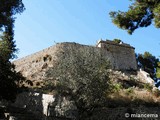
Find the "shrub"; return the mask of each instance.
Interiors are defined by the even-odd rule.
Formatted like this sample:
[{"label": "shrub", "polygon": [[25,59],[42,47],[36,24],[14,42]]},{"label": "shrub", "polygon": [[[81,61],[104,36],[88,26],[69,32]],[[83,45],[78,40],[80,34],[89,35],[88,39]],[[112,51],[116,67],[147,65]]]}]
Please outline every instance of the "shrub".
[{"label": "shrub", "polygon": [[106,95],[108,88],[109,73],[108,72],[109,63],[106,59],[101,56],[103,56],[100,52],[93,48],[76,48],[70,47],[72,48],[62,49],[58,55],[57,55],[59,59],[58,63],[54,66],[54,68],[48,70],[47,75],[49,77],[54,77],[57,81],[58,85],[57,83],[56,89],[57,87],[58,94],[65,95],[69,95],[74,101],[78,109],[80,119],[84,119],[86,115],[87,115],[92,112],[92,110],[98,106],[98,107],[103,106],[106,101]]},{"label": "shrub", "polygon": [[110,88],[110,92],[116,92],[120,91],[123,87],[120,83],[115,83],[117,84],[110,83],[109,88]]},{"label": "shrub", "polygon": [[126,90],[126,94],[129,95],[132,93],[133,93],[133,88],[131,87],[127,89]]},{"label": "shrub", "polygon": [[149,91],[151,92],[153,88],[154,87],[149,84],[150,83],[145,83],[147,84],[144,84],[144,88]]}]

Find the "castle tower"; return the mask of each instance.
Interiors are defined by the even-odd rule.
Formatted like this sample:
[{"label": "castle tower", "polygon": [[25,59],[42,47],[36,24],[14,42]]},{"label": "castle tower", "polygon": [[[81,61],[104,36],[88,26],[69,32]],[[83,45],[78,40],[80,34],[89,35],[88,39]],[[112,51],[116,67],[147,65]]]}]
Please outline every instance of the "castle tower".
[{"label": "castle tower", "polygon": [[106,55],[107,55],[111,63],[113,69],[122,70],[137,70],[137,64],[135,54],[135,48],[131,46],[128,44],[122,42],[118,43],[117,43],[113,41],[105,40],[107,41],[101,40],[100,39],[97,43],[96,47],[98,47],[104,49],[106,51]]}]

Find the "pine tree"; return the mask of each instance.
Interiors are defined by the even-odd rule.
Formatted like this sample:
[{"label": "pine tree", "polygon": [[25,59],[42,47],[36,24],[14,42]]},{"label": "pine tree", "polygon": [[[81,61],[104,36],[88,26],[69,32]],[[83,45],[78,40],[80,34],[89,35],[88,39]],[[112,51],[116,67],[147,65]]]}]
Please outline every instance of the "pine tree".
[{"label": "pine tree", "polygon": [[150,25],[151,25],[152,22],[154,22],[155,27],[160,28],[160,18],[159,20],[160,12],[160,0],[131,0],[132,2],[133,3],[129,6],[129,10],[126,12],[119,11],[117,12],[114,11],[110,12],[110,15],[112,19],[112,22],[117,26],[122,29],[127,30],[129,34],[131,34],[138,28],[142,27],[146,27]]}]

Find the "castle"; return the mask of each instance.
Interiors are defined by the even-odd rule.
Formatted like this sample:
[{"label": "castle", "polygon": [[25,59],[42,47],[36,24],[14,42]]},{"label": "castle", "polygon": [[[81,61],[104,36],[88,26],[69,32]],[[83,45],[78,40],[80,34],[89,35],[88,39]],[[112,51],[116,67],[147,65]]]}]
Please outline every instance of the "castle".
[{"label": "castle", "polygon": [[13,62],[15,64],[17,73],[18,72],[22,72],[23,76],[32,81],[35,85],[42,84],[44,84],[43,83],[45,79],[52,79],[46,77],[46,73],[49,69],[53,68],[56,63],[62,60],[67,60],[64,62],[71,61],[73,60],[71,59],[77,59],[76,56],[81,54],[81,56],[83,55],[82,59],[86,60],[89,56],[91,59],[90,63],[92,63],[98,59],[102,59],[102,58],[107,60],[110,61],[110,65],[112,69],[117,70],[137,70],[137,64],[135,56],[134,47],[130,46],[129,44],[121,43],[117,43],[113,41],[105,40],[107,41],[101,40],[99,40],[96,46],[92,46],[84,45],[76,43],[72,43],[68,42],[60,43],[33,54],[20,59]]},{"label": "castle", "polygon": [[[100,59],[103,57],[108,60],[110,61],[110,63],[111,69],[118,70],[137,70],[137,64],[135,56],[134,47],[130,46],[129,44],[121,43],[115,43],[117,42],[106,40],[108,41],[99,40],[96,46],[92,46],[84,45],[76,43],[65,42],[63,43],[59,43],[55,45],[38,52],[25,57],[20,59],[13,62],[14,63],[16,67],[15,67],[17,72],[22,72],[23,76],[32,81],[39,81],[33,83],[35,84],[43,83],[43,81],[50,78],[46,78],[46,71],[50,68],[54,67],[54,66],[61,58],[62,60],[65,56],[69,58],[80,52],[86,53],[87,50],[92,56],[94,56]],[[62,56],[64,57],[62,58],[60,57]]]},{"label": "castle", "polygon": [[[54,75],[53,77],[52,73],[50,77],[46,75],[47,71],[49,71],[54,68],[54,67],[57,63],[58,62],[63,59],[70,60],[70,58],[74,58],[76,54],[81,55],[85,54],[85,57],[91,58],[90,64],[94,65],[94,59],[98,60],[98,63],[101,58],[104,58],[110,62],[111,69],[118,70],[137,70],[137,65],[135,56],[134,47],[130,46],[129,44],[121,43],[117,43],[113,41],[105,41],[102,40],[98,41],[96,46],[80,45],[82,44],[65,42],[63,43],[59,43],[55,45],[38,52],[20,59],[13,62],[15,64],[15,68],[17,72],[21,72],[26,79],[32,81],[33,85],[28,87],[35,88],[40,88],[40,89],[44,87],[46,81],[53,82],[54,82]],[[77,114],[76,108],[73,101],[71,101],[69,97],[65,97],[58,98],[61,102],[55,106],[54,105],[54,109],[48,110],[48,107],[50,104],[55,102],[56,96],[52,95],[45,94],[41,91],[38,93],[34,91],[34,92],[21,93],[17,98],[15,103],[14,106],[21,107],[22,107],[26,106],[28,110],[29,110],[36,114],[41,115],[42,113],[37,113],[37,111],[42,111],[44,115],[48,116],[48,113],[54,113],[55,110],[58,114],[65,113],[70,109],[71,109],[67,116],[67,117],[71,117],[71,118]],[[61,104],[65,105],[62,110],[61,108]],[[59,108],[58,110],[56,109]]]}]

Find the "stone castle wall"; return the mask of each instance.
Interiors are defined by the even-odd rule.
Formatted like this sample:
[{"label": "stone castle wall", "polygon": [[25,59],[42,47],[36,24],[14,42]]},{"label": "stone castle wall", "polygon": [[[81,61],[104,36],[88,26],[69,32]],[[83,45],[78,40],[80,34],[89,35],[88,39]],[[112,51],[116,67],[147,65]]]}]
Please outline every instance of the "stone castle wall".
[{"label": "stone castle wall", "polygon": [[25,57],[20,59],[13,62],[16,66],[16,71],[20,72],[26,77],[31,80],[38,80],[40,81],[44,79],[46,70],[53,67],[57,63],[59,59],[64,59],[60,57],[63,53],[63,56],[68,57],[70,57],[74,55],[74,54],[78,54],[79,52],[83,52],[88,51],[92,54],[94,55],[95,53],[95,57],[99,57],[100,60],[102,56],[109,60],[111,65],[112,69],[121,70],[135,70],[137,69],[137,65],[135,56],[134,49],[133,47],[129,47],[126,45],[121,45],[105,43],[101,43],[101,48],[92,46],[83,45],[75,43],[70,43],[64,42],[66,43],[60,43],[43,50]]},{"label": "stone castle wall", "polygon": [[[82,45],[75,43],[60,43],[53,46],[52,46],[48,48],[31,55],[25,57],[21,59],[17,60],[13,62],[15,64],[17,73],[18,72],[20,72],[24,75],[23,76],[27,78],[27,80],[31,80],[33,82],[33,86],[35,86],[39,87],[44,85],[45,87],[45,81],[54,81],[54,77],[48,78],[50,77],[46,76],[46,72],[50,70],[50,68],[53,68],[55,64],[56,64],[61,60],[59,59],[64,59],[64,57],[68,58],[69,59],[75,56],[75,54],[79,54],[81,52],[85,53],[87,50],[93,57],[95,53],[95,58],[101,59],[106,53],[106,51],[105,51],[100,48],[92,47],[93,46]],[[87,57],[89,57],[88,55]],[[93,60],[92,62],[94,62]],[[107,60],[107,57],[106,58]]]}]

